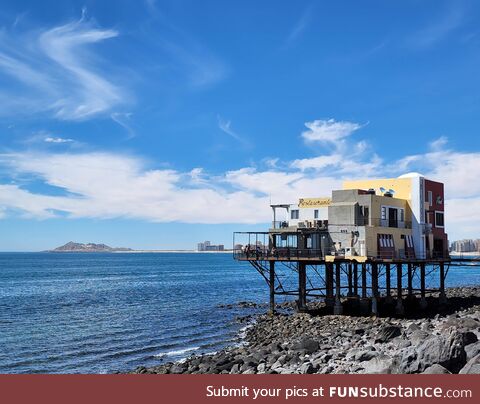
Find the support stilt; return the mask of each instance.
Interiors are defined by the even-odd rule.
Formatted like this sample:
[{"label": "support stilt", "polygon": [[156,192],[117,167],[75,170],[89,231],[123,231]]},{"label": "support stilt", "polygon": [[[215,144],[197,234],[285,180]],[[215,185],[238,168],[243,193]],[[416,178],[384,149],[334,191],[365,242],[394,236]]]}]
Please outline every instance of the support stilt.
[{"label": "support stilt", "polygon": [[372,290],[372,302],[371,313],[374,315],[378,315],[378,296],[379,298],[378,289],[378,264],[375,262],[371,264],[371,274],[372,280],[371,278]]},{"label": "support stilt", "polygon": [[358,290],[358,266],[357,262],[354,262],[353,267],[353,295],[358,298],[359,297]]},{"label": "support stilt", "polygon": [[333,263],[325,263],[325,273],[326,293],[325,304],[330,307],[334,305],[333,288]]},{"label": "support stilt", "polygon": [[392,300],[391,291],[391,268],[390,263],[386,263],[385,266],[386,289],[386,293],[385,302],[387,303],[391,303],[393,299]]},{"label": "support stilt", "polygon": [[298,310],[301,312],[305,310],[306,308],[306,265],[303,263],[299,262],[298,265],[299,284],[299,288],[298,293],[299,293],[298,302]]},{"label": "support stilt", "polygon": [[445,274],[444,263],[440,262],[439,266],[440,266],[439,270],[440,280],[440,288],[439,301],[440,305],[445,305],[447,302],[447,300],[445,292]]},{"label": "support stilt", "polygon": [[335,288],[336,290],[335,297],[334,314],[338,315],[343,313],[343,310],[341,302],[341,296],[340,298],[341,292],[341,279],[340,281],[341,275],[341,265],[338,261],[335,266]]},{"label": "support stilt", "polygon": [[402,299],[402,273],[403,269],[401,263],[397,263],[397,300],[395,310],[397,315],[403,315],[404,313],[404,309]]},{"label": "support stilt", "polygon": [[347,297],[352,297],[353,295],[353,278],[352,263],[348,263],[347,266],[348,287],[348,290]]},{"label": "support stilt", "polygon": [[421,309],[425,309],[427,307],[427,303],[425,295],[426,290],[425,289],[425,263],[423,262],[421,263],[420,264],[420,288],[421,296],[420,305]]},{"label": "support stilt", "polygon": [[413,277],[412,264],[410,263],[408,263],[407,268],[408,271],[407,276],[408,287],[407,294],[407,299],[411,300],[412,298],[413,300]]},{"label": "support stilt", "polygon": [[273,315],[275,314],[275,263],[274,261],[270,261],[269,276],[269,280],[270,300],[270,314]]},{"label": "support stilt", "polygon": [[362,292],[360,304],[360,308],[362,313],[364,314],[368,314],[369,312],[369,301],[367,298],[367,268],[365,263],[362,263],[361,267],[362,285]]}]

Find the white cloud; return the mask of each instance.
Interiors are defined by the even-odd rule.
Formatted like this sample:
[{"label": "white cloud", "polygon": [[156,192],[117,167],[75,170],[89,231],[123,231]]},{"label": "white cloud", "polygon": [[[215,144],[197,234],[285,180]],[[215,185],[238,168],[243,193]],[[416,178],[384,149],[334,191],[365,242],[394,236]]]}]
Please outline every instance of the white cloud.
[{"label": "white cloud", "polygon": [[305,123],[305,125],[309,130],[302,132],[302,137],[308,142],[312,142],[335,143],[341,141],[349,136],[354,132],[362,127],[360,124],[346,121],[336,121],[332,118],[327,120],[317,120]]},{"label": "white cloud", "polygon": [[[199,167],[185,172],[169,169],[151,168],[142,158],[114,153],[47,153],[29,152],[0,154],[0,167],[18,181],[14,183],[0,184],[0,212],[5,216],[19,213],[28,217],[44,219],[60,215],[70,218],[134,218],[156,222],[215,223],[265,223],[271,219],[269,203],[293,203],[300,197],[328,196],[332,189],[339,189],[343,179],[363,177],[397,176],[408,171],[421,171],[429,178],[445,183],[447,229],[451,239],[466,237],[478,237],[480,202],[480,152],[463,152],[440,149],[447,139],[442,139],[433,151],[430,146],[425,153],[407,156],[387,164],[361,143],[347,159],[335,152],[306,159],[299,159],[289,162],[275,161],[275,166],[264,169],[249,167],[212,174]],[[55,187],[64,194],[29,191],[28,185],[31,180]]]},{"label": "white cloud", "polygon": [[44,138],[44,142],[49,143],[69,143],[74,142],[74,140],[69,138],[53,137],[49,137],[51,136]]},{"label": "white cloud", "polygon": [[312,18],[313,7],[311,5],[305,9],[300,17],[296,22],[289,34],[285,42],[285,46],[289,46],[299,38],[303,33],[309,25]]},{"label": "white cloud", "polygon": [[28,32],[14,37],[4,36],[0,42],[0,73],[11,77],[15,80],[0,90],[0,103],[3,115],[30,113],[47,112],[62,120],[80,120],[109,111],[116,106],[124,103],[127,98],[125,91],[106,78],[90,48],[95,44],[117,36],[117,31],[97,28],[82,16],[81,20],[39,32]]}]

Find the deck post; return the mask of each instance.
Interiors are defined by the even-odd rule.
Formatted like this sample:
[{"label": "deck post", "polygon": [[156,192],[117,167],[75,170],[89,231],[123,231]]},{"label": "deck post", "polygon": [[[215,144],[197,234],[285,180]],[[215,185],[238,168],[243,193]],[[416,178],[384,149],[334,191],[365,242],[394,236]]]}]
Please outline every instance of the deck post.
[{"label": "deck post", "polygon": [[420,305],[421,309],[425,309],[427,307],[427,303],[425,295],[426,290],[425,289],[425,262],[421,262],[420,265],[420,289],[421,294]]},{"label": "deck post", "polygon": [[412,299],[413,297],[413,279],[412,264],[410,263],[408,263],[407,268],[407,283],[408,281],[407,297],[408,299]]},{"label": "deck post", "polygon": [[325,302],[326,306],[333,306],[334,302],[333,295],[333,263],[325,263],[325,271],[326,295]]},{"label": "deck post", "polygon": [[375,261],[371,265],[371,272],[372,298],[372,302],[371,313],[374,315],[378,315],[378,265]]},{"label": "deck post", "polygon": [[358,298],[359,297],[358,292],[358,264],[359,263],[355,262],[353,264],[353,295]]},{"label": "deck post", "polygon": [[393,299],[392,300],[391,291],[391,267],[390,263],[386,263],[385,266],[386,289],[386,295],[385,302],[387,303],[391,303]]},{"label": "deck post", "polygon": [[299,287],[298,292],[299,296],[298,301],[298,310],[301,312],[305,310],[306,306],[306,266],[303,262],[298,262]]},{"label": "deck post", "polygon": [[367,272],[366,263],[362,263],[361,266],[362,287],[362,291],[360,303],[360,309],[362,313],[367,314],[369,313],[369,301],[367,298]]},{"label": "deck post", "polygon": [[269,271],[269,280],[270,300],[270,314],[273,315],[275,314],[275,261],[271,260],[269,263],[270,266]]},{"label": "deck post", "polygon": [[445,273],[444,262],[440,262],[439,265],[440,286],[440,288],[439,301],[440,305],[445,305],[447,302],[447,300],[445,292]]},{"label": "deck post", "polygon": [[347,296],[350,297],[354,296],[353,295],[353,276],[352,263],[348,263],[347,266],[348,285],[348,292]]},{"label": "deck post", "polygon": [[341,263],[337,262],[335,266],[335,288],[336,290],[335,297],[334,314],[339,315],[343,312],[340,295],[341,295]]},{"label": "deck post", "polygon": [[395,310],[397,315],[404,315],[404,309],[402,299],[402,277],[403,267],[401,263],[397,263],[397,300]]}]

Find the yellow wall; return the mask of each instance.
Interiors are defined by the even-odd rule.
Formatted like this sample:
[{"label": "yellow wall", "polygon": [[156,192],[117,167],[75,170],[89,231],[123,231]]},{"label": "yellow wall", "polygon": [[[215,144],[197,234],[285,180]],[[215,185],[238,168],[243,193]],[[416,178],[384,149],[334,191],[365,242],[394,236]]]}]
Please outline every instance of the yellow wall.
[{"label": "yellow wall", "polygon": [[401,237],[401,235],[412,235],[412,229],[397,228],[385,227],[374,227],[366,226],[366,247],[368,256],[377,256],[377,239],[378,234],[392,234],[393,236],[395,248],[397,255],[399,251],[405,249],[405,241]]},{"label": "yellow wall", "polygon": [[377,195],[381,195],[379,188],[382,187],[387,190],[392,189],[395,191],[394,197],[398,199],[406,199],[410,209],[408,209],[410,218],[405,220],[411,220],[411,209],[412,187],[412,183],[411,178],[392,178],[388,179],[382,179],[360,180],[345,181],[343,184],[343,189],[358,189],[367,190],[373,187],[376,191]]}]

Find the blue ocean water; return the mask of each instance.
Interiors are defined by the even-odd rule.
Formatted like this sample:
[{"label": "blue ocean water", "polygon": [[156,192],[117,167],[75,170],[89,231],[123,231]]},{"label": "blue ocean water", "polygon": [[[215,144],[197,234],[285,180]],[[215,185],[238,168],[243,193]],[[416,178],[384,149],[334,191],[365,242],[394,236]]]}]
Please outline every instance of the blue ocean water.
[{"label": "blue ocean water", "polygon": [[100,373],[131,370],[140,365],[148,366],[182,358],[190,353],[215,351],[234,340],[243,325],[235,321],[235,317],[252,313],[251,309],[218,307],[225,304],[234,304],[240,301],[267,301],[265,281],[247,264],[236,263],[230,254],[175,254],[165,253],[119,254],[83,253],[0,253],[0,373]]},{"label": "blue ocean water", "polygon": [[[237,322],[236,317],[254,313],[255,309],[234,306],[240,301],[267,302],[268,290],[263,278],[248,264],[235,262],[230,254],[146,253],[139,254],[63,253],[0,253],[0,373],[102,373],[131,370],[140,365],[151,366],[167,361],[180,359],[192,353],[212,352],[232,343],[244,325]],[[480,267],[452,267],[448,275],[447,286],[480,285]],[[279,274],[283,282],[287,282],[286,275]],[[293,273],[292,286],[297,281]],[[256,312],[267,310],[263,307]],[[223,306],[233,304],[233,308]]]}]

